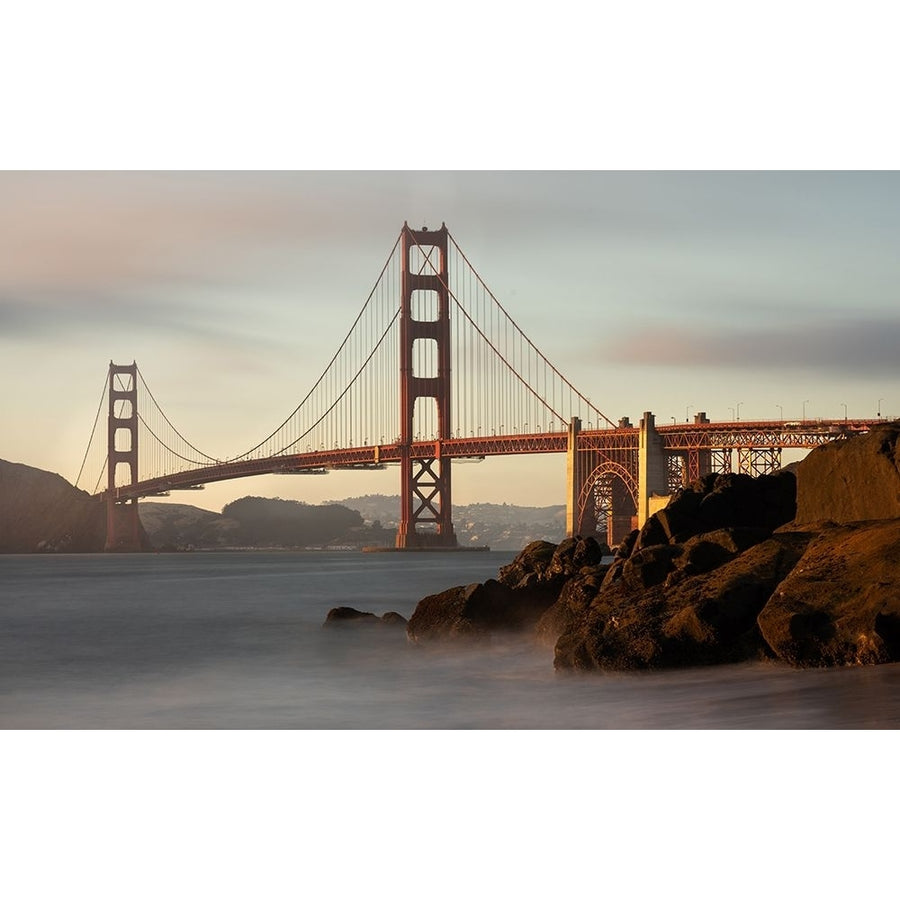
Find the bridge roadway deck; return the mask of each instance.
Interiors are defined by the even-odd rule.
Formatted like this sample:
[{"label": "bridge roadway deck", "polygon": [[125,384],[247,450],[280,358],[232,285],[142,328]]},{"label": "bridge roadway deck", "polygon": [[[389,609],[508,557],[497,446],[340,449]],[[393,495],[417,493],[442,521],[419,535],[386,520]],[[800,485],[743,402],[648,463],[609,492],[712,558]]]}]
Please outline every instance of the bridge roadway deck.
[{"label": "bridge roadway deck", "polygon": [[[314,451],[304,453],[225,462],[116,487],[115,501],[162,495],[171,490],[185,490],[216,482],[266,474],[324,473],[330,470],[378,468],[401,462],[403,447],[398,443],[382,445]],[[855,432],[866,431],[885,420],[809,420],[801,422],[772,421],[659,425],[657,429],[666,451],[753,448],[812,448]],[[449,458],[477,458],[491,456],[566,452],[568,448],[568,431],[503,435],[457,437],[442,441],[420,441],[412,444],[409,450],[412,459]],[[577,440],[578,450],[638,450],[639,428],[630,427],[580,431]]]}]

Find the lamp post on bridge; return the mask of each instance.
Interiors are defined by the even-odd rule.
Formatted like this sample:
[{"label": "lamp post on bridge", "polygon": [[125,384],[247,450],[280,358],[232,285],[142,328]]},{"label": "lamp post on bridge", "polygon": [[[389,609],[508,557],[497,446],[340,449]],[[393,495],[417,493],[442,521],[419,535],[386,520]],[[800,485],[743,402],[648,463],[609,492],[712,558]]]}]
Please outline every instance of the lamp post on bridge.
[{"label": "lamp post on bridge", "polygon": [[740,422],[740,406],[742,405],[742,401],[737,403],[736,408],[736,421]]},{"label": "lamp post on bridge", "polygon": [[881,416],[881,403],[886,398],[879,398],[878,402],[877,411],[877,417],[880,418]]},{"label": "lamp post on bridge", "polygon": [[806,404],[810,401],[808,400],[804,400],[802,404],[802,414],[801,418],[804,422],[806,419]]},{"label": "lamp post on bridge", "polygon": [[782,421],[784,421],[783,408],[783,406],[779,404],[776,404],[776,406],[779,410],[779,414],[781,422]]},{"label": "lamp post on bridge", "polygon": [[731,407],[728,407],[729,409],[732,413],[732,421],[736,421],[735,408]]},{"label": "lamp post on bridge", "polygon": [[690,411],[693,407],[693,405],[688,405],[686,408],[686,417],[685,422],[688,423],[690,422],[689,415]]},{"label": "lamp post on bridge", "polygon": [[844,418],[845,422],[846,422],[848,418],[847,405],[846,403],[841,403],[842,406],[844,410]]}]

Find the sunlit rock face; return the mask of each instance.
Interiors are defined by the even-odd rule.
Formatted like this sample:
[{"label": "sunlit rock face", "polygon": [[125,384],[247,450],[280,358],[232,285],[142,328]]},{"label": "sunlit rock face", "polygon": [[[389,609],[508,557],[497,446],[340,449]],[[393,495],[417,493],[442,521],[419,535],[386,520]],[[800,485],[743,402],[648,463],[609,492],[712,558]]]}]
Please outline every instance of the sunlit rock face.
[{"label": "sunlit rock face", "polygon": [[847,523],[900,517],[900,425],[893,423],[872,430],[866,434],[844,440],[837,440],[813,450],[797,467],[798,495],[796,519],[797,524],[825,521]]},{"label": "sunlit rock face", "polygon": [[758,618],[761,634],[776,656],[796,666],[848,665],[900,661],[900,518],[861,525],[828,527],[812,541],[794,568],[776,587]]}]

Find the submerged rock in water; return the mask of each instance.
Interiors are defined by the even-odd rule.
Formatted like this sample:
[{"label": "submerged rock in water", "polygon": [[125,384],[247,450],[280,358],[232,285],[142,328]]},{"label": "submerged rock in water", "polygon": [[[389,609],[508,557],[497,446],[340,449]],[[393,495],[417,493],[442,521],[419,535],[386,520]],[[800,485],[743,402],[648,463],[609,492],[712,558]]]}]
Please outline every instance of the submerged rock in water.
[{"label": "submerged rock in water", "polygon": [[371,625],[406,626],[407,620],[399,613],[391,611],[379,616],[370,612],[361,611],[351,607],[342,606],[330,609],[327,615],[322,627],[342,626]]},{"label": "submerged rock in water", "polygon": [[382,621],[375,614],[354,609],[354,608],[342,606],[333,608],[327,613],[323,627],[328,626],[354,624],[374,624]]}]

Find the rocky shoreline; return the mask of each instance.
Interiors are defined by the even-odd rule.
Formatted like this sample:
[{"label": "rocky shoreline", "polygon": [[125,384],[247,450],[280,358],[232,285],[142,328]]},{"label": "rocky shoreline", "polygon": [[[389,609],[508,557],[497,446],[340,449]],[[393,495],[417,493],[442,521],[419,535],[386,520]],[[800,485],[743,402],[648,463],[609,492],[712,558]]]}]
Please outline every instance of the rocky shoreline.
[{"label": "rocky shoreline", "polygon": [[476,639],[486,641],[500,632],[520,632],[553,649],[556,670],[621,670],[658,669],[771,659],[799,667],[857,665],[900,661],[900,424],[895,423],[814,449],[796,468],[754,478],[740,474],[710,475],[684,489],[622,544],[612,562],[603,559],[608,549],[591,537],[529,544],[494,580],[450,589],[421,599],[407,625],[407,638],[414,643]]}]

